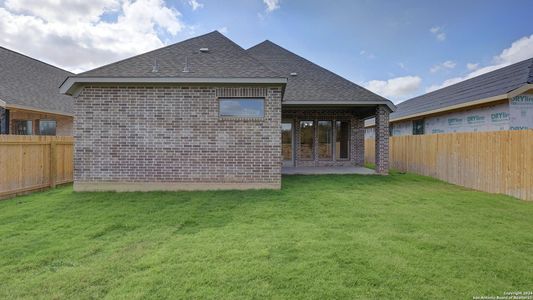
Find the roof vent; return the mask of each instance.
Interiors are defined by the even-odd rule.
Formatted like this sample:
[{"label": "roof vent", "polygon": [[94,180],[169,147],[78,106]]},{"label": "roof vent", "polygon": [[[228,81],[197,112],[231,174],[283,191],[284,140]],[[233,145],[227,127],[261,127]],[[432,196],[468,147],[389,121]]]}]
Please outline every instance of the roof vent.
[{"label": "roof vent", "polygon": [[209,48],[200,48],[199,51],[203,53],[205,53],[209,52]]},{"label": "roof vent", "polygon": [[188,73],[190,72],[189,68],[188,57],[185,57],[185,65],[182,71],[184,73]]},{"label": "roof vent", "polygon": [[154,60],[152,71],[153,73],[157,73],[159,71],[159,67],[157,61],[157,60],[155,57]]},{"label": "roof vent", "polygon": [[290,75],[290,76],[294,76],[293,77],[298,75],[299,74],[295,72],[291,72]]}]

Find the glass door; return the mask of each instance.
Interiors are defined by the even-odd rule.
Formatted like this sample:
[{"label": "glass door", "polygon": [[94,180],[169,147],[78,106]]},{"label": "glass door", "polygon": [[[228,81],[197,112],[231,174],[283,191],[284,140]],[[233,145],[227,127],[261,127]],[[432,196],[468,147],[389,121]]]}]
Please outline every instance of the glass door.
[{"label": "glass door", "polygon": [[288,121],[282,123],[282,154],[283,166],[286,167],[290,167],[294,166],[293,155],[293,126],[292,122]]}]

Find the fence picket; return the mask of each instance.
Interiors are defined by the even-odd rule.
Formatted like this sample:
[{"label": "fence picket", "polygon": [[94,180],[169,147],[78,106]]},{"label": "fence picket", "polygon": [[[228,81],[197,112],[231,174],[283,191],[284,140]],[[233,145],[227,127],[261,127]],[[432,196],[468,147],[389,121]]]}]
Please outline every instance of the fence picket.
[{"label": "fence picket", "polygon": [[72,182],[73,178],[73,137],[49,136],[32,136],[0,135],[0,199],[14,195],[28,192],[49,187],[53,187],[57,184]]},{"label": "fence picket", "polygon": [[[393,169],[427,175],[452,183],[471,188],[494,193],[502,193],[526,200],[533,200],[533,130],[523,130],[519,131],[510,131],[454,133],[414,136],[396,136],[390,137],[390,167]],[[374,163],[375,154],[374,147],[374,139],[365,139],[365,163]]]}]

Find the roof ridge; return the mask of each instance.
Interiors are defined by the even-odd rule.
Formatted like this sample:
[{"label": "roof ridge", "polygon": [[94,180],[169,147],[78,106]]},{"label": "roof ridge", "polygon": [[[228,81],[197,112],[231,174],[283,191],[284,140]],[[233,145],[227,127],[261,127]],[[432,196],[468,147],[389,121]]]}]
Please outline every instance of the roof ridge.
[{"label": "roof ridge", "polygon": [[118,66],[127,62],[138,58],[144,56],[150,56],[157,52],[165,51],[167,49],[202,38],[213,35],[213,38],[219,38],[230,47],[241,57],[245,57],[249,60],[251,64],[254,64],[258,67],[263,68],[269,71],[275,75],[280,77],[284,77],[282,75],[268,67],[251,55],[242,47],[238,44],[217,30],[177,42],[146,52],[135,55],[124,59],[101,66],[75,75],[74,77],[78,76],[85,77],[91,77],[91,74],[105,68],[113,67]]},{"label": "roof ridge", "polygon": [[106,67],[112,66],[121,63],[125,62],[143,55],[146,55],[154,52],[172,47],[178,44],[179,44],[197,39],[203,37],[213,34],[217,33],[223,36],[218,30],[214,30],[205,34],[193,37],[180,41],[171,44],[145,52],[136,55],[117,61],[107,64],[101,66],[90,70],[85,71],[81,73],[75,74],[77,76],[82,75],[86,73],[96,71]]},{"label": "roof ridge", "polygon": [[240,48],[246,55],[248,57],[254,61],[259,65],[276,74],[280,76],[281,77],[285,77],[281,74],[267,66],[254,57],[248,53],[247,49],[245,49],[241,46],[232,40],[221,33],[217,30],[215,30],[215,31],[232,43]]},{"label": "roof ridge", "polygon": [[27,55],[10,49],[2,46],[0,46],[0,48],[12,53],[34,61],[59,70],[70,74],[75,74],[71,72],[56,66],[46,62],[40,60]]},{"label": "roof ridge", "polygon": [[355,83],[348,79],[340,75],[333,72],[328,69],[309,60],[283,47],[267,39],[262,42],[249,48],[246,51],[250,50],[263,44],[269,44],[279,48],[313,65],[339,78],[368,92],[376,95],[384,99],[392,102],[392,101],[367,89],[360,85]]}]

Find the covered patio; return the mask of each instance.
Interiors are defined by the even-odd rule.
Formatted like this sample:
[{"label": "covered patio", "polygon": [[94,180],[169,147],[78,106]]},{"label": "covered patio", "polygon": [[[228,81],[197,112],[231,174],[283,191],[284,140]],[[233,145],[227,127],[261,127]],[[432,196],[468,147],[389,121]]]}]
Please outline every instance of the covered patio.
[{"label": "covered patio", "polygon": [[[388,119],[391,107],[381,104],[372,104],[350,101],[333,103],[329,102],[318,102],[302,104],[301,101],[293,102],[282,102],[282,144],[283,174],[388,174],[388,142],[389,138]],[[376,119],[377,132],[375,142],[375,153],[376,171],[364,168],[364,120],[372,117]]]}]

